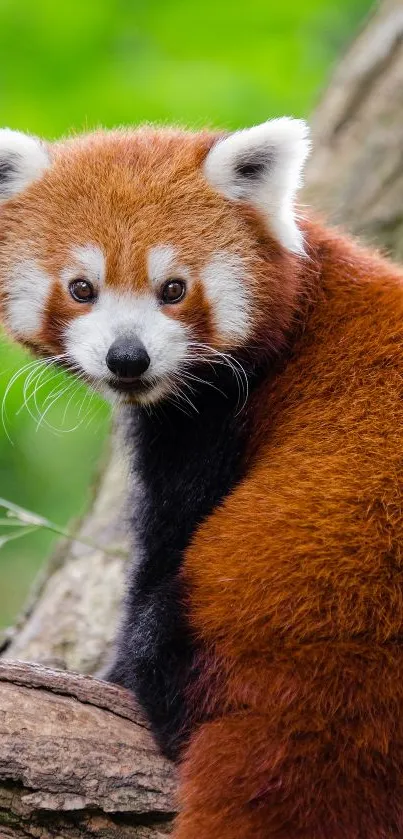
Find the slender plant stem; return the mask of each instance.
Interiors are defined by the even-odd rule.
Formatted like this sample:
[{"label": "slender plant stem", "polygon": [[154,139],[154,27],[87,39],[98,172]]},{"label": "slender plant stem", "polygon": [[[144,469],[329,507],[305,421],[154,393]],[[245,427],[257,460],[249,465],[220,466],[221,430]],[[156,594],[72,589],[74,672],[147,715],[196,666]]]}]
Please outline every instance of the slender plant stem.
[{"label": "slender plant stem", "polygon": [[[2,507],[9,511],[10,516],[14,516],[16,520],[15,525],[20,524],[25,528],[21,534],[16,534],[9,537],[4,537],[5,541],[10,541],[10,540],[34,531],[39,528],[43,528],[59,535],[67,539],[72,542],[76,542],[101,551],[108,555],[115,556],[119,555],[126,556],[126,552],[119,549],[113,550],[99,545],[88,539],[83,539],[72,534],[48,519],[5,499],[0,496],[0,508]],[[0,547],[3,544],[0,537]],[[7,520],[7,523],[12,523]]]}]

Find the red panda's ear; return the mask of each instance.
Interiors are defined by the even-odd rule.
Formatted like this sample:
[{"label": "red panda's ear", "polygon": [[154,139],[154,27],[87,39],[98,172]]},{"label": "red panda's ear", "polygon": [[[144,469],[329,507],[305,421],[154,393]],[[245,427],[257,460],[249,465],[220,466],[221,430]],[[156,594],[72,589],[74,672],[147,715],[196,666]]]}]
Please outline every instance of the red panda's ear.
[{"label": "red panda's ear", "polygon": [[227,198],[247,202],[256,208],[265,218],[270,229],[283,246],[296,253],[304,253],[302,234],[297,225],[294,204],[295,194],[301,183],[303,166],[309,151],[309,129],[304,121],[284,117],[266,122],[260,125],[234,133],[218,141],[207,155],[204,164],[204,173],[209,183]]},{"label": "red panda's ear", "polygon": [[8,199],[16,195],[27,187],[34,181],[40,178],[50,164],[49,154],[45,145],[35,137],[5,128],[0,130],[0,201]]}]

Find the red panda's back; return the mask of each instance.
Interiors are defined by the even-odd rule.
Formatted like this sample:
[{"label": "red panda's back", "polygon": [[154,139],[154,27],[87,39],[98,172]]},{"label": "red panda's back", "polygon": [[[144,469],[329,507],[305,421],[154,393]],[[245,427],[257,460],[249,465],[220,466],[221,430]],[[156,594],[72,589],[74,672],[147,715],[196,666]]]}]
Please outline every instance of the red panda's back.
[{"label": "red panda's back", "polygon": [[313,225],[310,234],[312,251],[321,268],[319,286],[311,291],[311,311],[285,370],[272,382],[264,383],[254,398],[253,432],[250,444],[251,465],[245,479],[199,529],[187,553],[185,573],[190,581],[192,618],[199,634],[217,644],[220,651],[230,657],[315,642],[319,640],[347,641],[359,636],[383,643],[399,637],[403,618],[403,512],[402,507],[403,397],[403,279],[397,270],[371,252],[363,251],[347,240]]}]

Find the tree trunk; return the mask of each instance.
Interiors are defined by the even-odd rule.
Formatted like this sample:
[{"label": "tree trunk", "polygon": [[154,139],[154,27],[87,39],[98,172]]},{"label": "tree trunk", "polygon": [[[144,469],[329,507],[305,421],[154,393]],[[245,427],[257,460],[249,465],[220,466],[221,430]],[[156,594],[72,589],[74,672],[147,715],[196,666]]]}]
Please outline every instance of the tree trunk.
[{"label": "tree trunk", "polygon": [[385,0],[354,43],[337,70],[312,122],[314,150],[307,172],[307,184],[304,197],[306,201],[324,212],[326,217],[385,249],[396,259],[403,259],[403,0]]},{"label": "tree trunk", "polygon": [[[131,703],[124,692],[91,680],[3,664],[0,672],[0,825],[4,824],[0,837],[108,837],[163,837],[171,807],[172,773],[156,752],[136,717],[120,710]],[[308,169],[304,200],[324,212],[327,217],[387,249],[398,258],[403,256],[403,8],[401,0],[385,0],[369,21],[341,63],[313,119],[314,150]],[[24,659],[67,670],[92,673],[104,663],[113,642],[123,587],[125,556],[129,551],[121,512],[126,483],[125,468],[116,451],[112,451],[102,474],[91,507],[77,531],[77,539],[89,537],[100,546],[95,551],[77,541],[62,544],[48,568],[24,616],[3,644],[3,657]],[[47,737],[50,745],[49,772],[41,764]],[[144,760],[151,788],[147,806],[144,793]]]},{"label": "tree trunk", "polygon": [[[118,440],[115,440],[108,453],[93,495],[93,500],[88,512],[76,530],[77,541],[61,543],[42,574],[25,610],[17,624],[7,635],[3,643],[3,657],[37,662],[50,667],[92,674],[104,664],[112,645],[123,591],[125,561],[129,554],[129,545],[126,533],[124,500],[127,475]],[[78,539],[93,541],[100,549],[93,549]]]}]

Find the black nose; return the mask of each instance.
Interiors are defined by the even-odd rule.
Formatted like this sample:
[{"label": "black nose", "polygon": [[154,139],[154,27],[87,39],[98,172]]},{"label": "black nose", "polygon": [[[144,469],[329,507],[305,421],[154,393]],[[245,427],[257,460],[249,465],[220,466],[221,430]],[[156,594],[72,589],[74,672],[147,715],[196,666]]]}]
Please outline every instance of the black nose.
[{"label": "black nose", "polygon": [[116,340],[110,347],[106,357],[106,363],[110,371],[120,378],[130,379],[138,377],[144,373],[148,368],[150,364],[150,359],[144,346],[139,340],[134,338],[125,337]]}]

